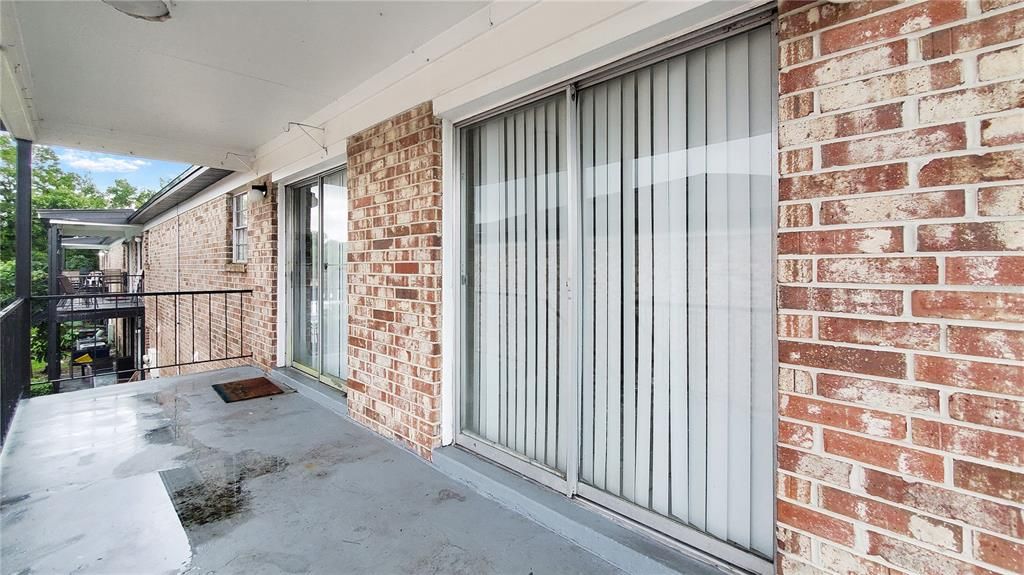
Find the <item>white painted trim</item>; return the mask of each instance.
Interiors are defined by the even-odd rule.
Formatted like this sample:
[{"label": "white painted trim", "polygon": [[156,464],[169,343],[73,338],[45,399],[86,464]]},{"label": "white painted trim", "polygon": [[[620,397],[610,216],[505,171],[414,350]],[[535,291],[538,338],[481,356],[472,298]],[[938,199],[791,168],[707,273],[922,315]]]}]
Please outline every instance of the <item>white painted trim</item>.
[{"label": "white painted trim", "polygon": [[339,169],[347,164],[347,139],[340,142],[344,150],[322,158],[304,158],[304,160],[276,170],[271,173],[271,180],[285,185],[290,185],[296,182],[319,175],[319,174]]},{"label": "white painted trim", "polygon": [[459,346],[459,317],[461,278],[460,268],[461,258],[461,236],[459,226],[461,219],[461,200],[459,190],[458,162],[455,156],[457,149],[455,138],[456,132],[451,121],[442,120],[442,194],[442,267],[441,344],[442,356],[441,379],[441,429],[443,445],[451,445],[457,433],[456,402],[456,388],[461,358]]},{"label": "white painted trim", "polygon": [[452,119],[455,123],[577,77],[586,75],[597,69],[671,40],[681,38],[764,4],[764,0],[720,0],[702,3],[649,2],[633,5],[517,60],[438,96],[434,100],[435,115]]},{"label": "white painted trim", "polygon": [[0,114],[8,131],[15,137],[32,141],[37,139],[37,123],[30,96],[32,92],[32,75],[25,56],[23,37],[21,32],[20,19],[16,16],[16,2],[0,2],[0,37],[4,46],[0,50]]},{"label": "white painted trim", "polygon": [[33,141],[36,137],[35,125],[30,108],[21,96],[23,92],[18,82],[18,78],[11,68],[10,58],[0,51],[0,92],[3,96],[0,100],[0,113],[4,119],[6,128],[16,137]]},{"label": "white painted trim", "polygon": [[66,249],[99,251],[106,252],[113,247],[112,245],[96,244],[81,244],[70,242],[62,242],[62,246]]},{"label": "white painted trim", "polygon": [[[324,128],[329,154],[354,133],[423,102],[432,100],[436,116],[455,120],[492,107],[587,72],[615,60],[766,3],[762,0],[722,0],[701,2],[642,2],[625,6],[606,3],[492,3],[430,41],[410,55],[371,78],[302,122]],[[321,160],[325,152],[302,134],[282,134],[257,148],[258,171],[289,174]]]}]

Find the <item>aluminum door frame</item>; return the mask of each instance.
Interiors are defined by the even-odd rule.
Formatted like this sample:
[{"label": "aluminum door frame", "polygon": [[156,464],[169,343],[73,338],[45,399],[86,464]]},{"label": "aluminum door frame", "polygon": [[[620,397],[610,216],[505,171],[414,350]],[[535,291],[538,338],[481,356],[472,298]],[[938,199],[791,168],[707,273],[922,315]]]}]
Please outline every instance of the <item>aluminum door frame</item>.
[{"label": "aluminum door frame", "polygon": [[[300,296],[295,288],[298,274],[294,259],[295,240],[293,235],[297,232],[295,219],[297,214],[292,205],[291,196],[296,188],[316,184],[318,191],[319,202],[317,213],[319,228],[323,230],[323,213],[324,209],[323,192],[323,182],[326,177],[347,170],[347,164],[343,164],[284,185],[286,213],[284,218],[289,228],[286,232],[287,242],[283,251],[289,256],[291,268],[288,275],[289,287],[287,301],[287,314],[290,321],[286,321],[288,365],[336,389],[347,392],[347,380],[341,379],[325,374],[322,369],[323,359],[323,338],[321,333],[318,338],[320,347],[318,355],[320,365],[313,367],[294,360],[294,350],[295,339],[293,331],[298,323],[294,315],[295,298]],[[320,261],[314,266],[320,276],[320,285],[323,286],[323,240],[321,236],[319,253]],[[317,299],[318,313],[318,322],[322,321],[323,296]],[[347,332],[342,339],[347,341]],[[346,328],[349,323],[346,317]],[[281,201],[279,197],[279,209]]]},{"label": "aluminum door frame", "polygon": [[[456,242],[460,259],[458,309],[455,314],[457,350],[453,421],[455,443],[526,477],[587,504],[595,505],[685,553],[727,568],[739,567],[749,572],[767,575],[775,572],[774,558],[766,558],[748,549],[740,548],[698,529],[647,509],[579,480],[579,455],[581,436],[579,409],[582,391],[580,328],[578,295],[581,288],[581,197],[578,123],[577,87],[593,85],[768,24],[777,47],[778,41],[777,15],[773,5],[765,5],[700,31],[655,47],[485,112],[455,123],[453,131],[452,154],[457,173],[458,219]],[[462,132],[465,128],[524,105],[549,97],[562,91],[567,99],[567,171],[568,249],[563,263],[569,271],[563,285],[561,326],[573,344],[562,350],[560,380],[571,384],[569,413],[564,422],[569,435],[566,471],[564,476],[509,449],[461,430],[461,393],[467,381],[467,344],[463,322],[467,301],[466,222],[468,218],[463,206]],[[777,395],[778,384],[777,335],[773,331],[772,345],[773,434],[777,434],[778,420]],[[771,107],[772,149],[777,150],[778,111],[774,101]],[[778,206],[778,164],[772,159],[772,206]],[[778,97],[777,75],[773,74],[773,94]],[[772,236],[777,237],[777,218],[772,218]],[[771,63],[777,70],[777,50],[773,50]],[[778,316],[773,297],[771,318]],[[773,469],[777,469],[777,455],[773,453]],[[777,282],[773,265],[772,286]]]}]

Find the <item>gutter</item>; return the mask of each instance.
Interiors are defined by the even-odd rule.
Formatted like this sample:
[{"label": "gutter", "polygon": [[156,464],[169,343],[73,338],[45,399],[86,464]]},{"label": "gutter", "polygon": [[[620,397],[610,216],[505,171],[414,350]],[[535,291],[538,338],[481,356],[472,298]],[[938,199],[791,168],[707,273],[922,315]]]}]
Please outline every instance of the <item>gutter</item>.
[{"label": "gutter", "polygon": [[193,165],[188,168],[169,182],[127,218],[128,223],[133,222],[147,211],[153,208],[153,206],[173,191],[175,187],[198,175],[209,168],[198,165]]}]

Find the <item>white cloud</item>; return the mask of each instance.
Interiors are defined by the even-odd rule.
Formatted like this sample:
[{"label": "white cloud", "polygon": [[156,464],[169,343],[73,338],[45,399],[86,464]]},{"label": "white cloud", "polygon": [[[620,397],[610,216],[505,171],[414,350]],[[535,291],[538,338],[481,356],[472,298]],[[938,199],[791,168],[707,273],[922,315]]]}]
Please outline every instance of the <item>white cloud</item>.
[{"label": "white cloud", "polygon": [[59,155],[62,162],[71,168],[95,172],[124,173],[134,172],[150,163],[142,159],[114,156],[96,153],[71,150],[66,150]]}]

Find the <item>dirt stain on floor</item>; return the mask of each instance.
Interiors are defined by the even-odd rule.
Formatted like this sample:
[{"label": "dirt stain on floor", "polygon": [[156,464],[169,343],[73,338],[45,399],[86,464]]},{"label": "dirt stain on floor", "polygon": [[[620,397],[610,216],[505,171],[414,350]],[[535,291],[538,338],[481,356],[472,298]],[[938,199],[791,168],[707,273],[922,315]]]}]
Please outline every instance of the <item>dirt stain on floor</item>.
[{"label": "dirt stain on floor", "polygon": [[186,530],[231,518],[249,510],[252,496],[245,484],[248,480],[286,470],[289,461],[281,457],[264,455],[248,450],[235,455],[225,457],[219,464],[208,462],[204,465],[186,467],[160,472],[178,516]]}]

